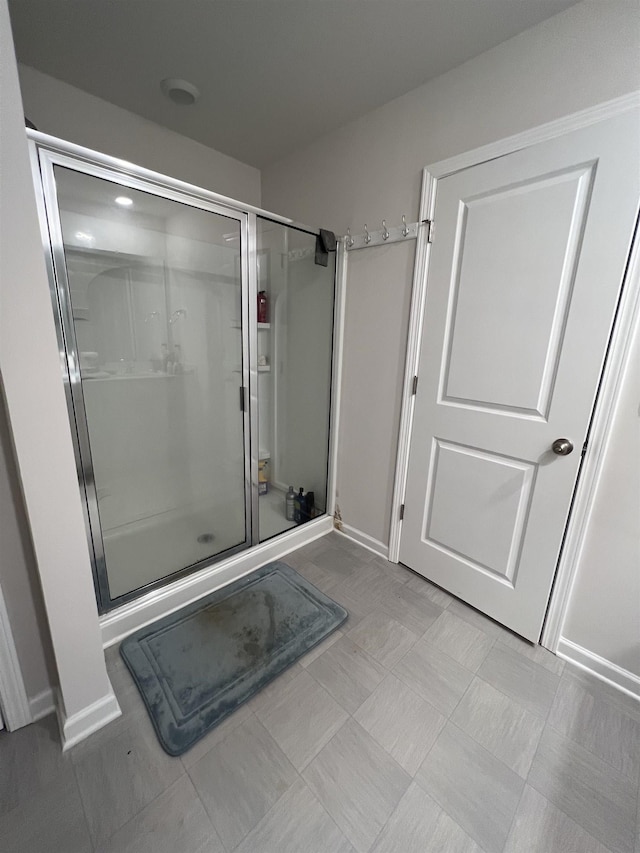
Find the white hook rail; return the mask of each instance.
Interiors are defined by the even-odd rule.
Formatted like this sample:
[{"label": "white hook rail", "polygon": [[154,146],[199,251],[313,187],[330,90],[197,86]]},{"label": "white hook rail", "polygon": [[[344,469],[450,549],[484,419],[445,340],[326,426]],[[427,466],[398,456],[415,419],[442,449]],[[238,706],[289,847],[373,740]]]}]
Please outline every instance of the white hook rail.
[{"label": "white hook rail", "polygon": [[383,228],[378,231],[369,231],[367,225],[364,226],[365,232],[360,235],[351,235],[350,229],[347,230],[347,234],[344,239],[344,244],[348,252],[349,251],[380,245],[387,245],[391,243],[403,241],[410,239],[416,239],[418,235],[418,229],[422,223],[417,222],[411,223],[406,223],[406,219],[403,215],[403,224],[399,226],[388,228],[384,219],[383,222]]}]

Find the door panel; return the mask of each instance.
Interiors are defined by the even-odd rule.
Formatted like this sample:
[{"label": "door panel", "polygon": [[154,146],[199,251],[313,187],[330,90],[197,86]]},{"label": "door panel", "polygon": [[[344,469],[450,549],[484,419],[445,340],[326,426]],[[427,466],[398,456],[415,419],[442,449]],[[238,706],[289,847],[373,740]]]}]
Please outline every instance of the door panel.
[{"label": "door panel", "polygon": [[[584,227],[589,189],[594,169],[592,165],[552,176],[543,175],[520,184],[460,200],[456,235],[453,249],[455,277],[452,288],[453,300],[447,323],[444,369],[443,402],[546,417],[578,251],[578,243]],[[527,333],[533,323],[539,330],[535,337]],[[508,243],[504,246],[504,224],[508,222]],[[545,215],[549,208],[555,212],[553,218]],[[496,370],[496,365],[508,365],[508,369]]]},{"label": "door panel", "polygon": [[[258,325],[258,359],[264,363],[258,368],[259,449],[260,460],[266,472],[260,485],[259,514],[259,540],[263,542],[300,524],[311,520],[326,511],[327,497],[335,272],[335,256],[331,254],[326,268],[315,262],[316,234],[257,216],[258,291],[265,294],[267,301],[267,322]],[[297,495],[301,487],[308,498],[308,505],[296,517],[295,504],[287,514],[287,495],[290,485]]]},{"label": "door panel", "polygon": [[[529,506],[534,476],[534,466],[527,462],[481,451],[477,449],[434,439],[430,468],[430,485],[426,507],[426,520],[423,539],[464,562],[473,569],[487,573],[513,586],[526,515]],[[501,505],[499,513],[495,512],[494,503]],[[487,527],[491,527],[491,536],[486,536]]]},{"label": "door panel", "polygon": [[165,196],[142,182],[124,187],[109,173],[90,174],[56,163],[49,174],[48,214],[52,237],[59,304],[63,318],[68,370],[100,609],[107,610],[169,580],[250,546],[248,413],[241,404],[241,389],[248,374],[247,298],[243,286],[243,246],[247,215],[179,196]]},{"label": "door panel", "polygon": [[[638,204],[637,158],[639,129],[637,112],[627,114],[458,172],[438,181],[435,208],[436,229],[430,260],[400,552],[402,562],[529,639],[538,639],[555,569],[625,265]],[[550,447],[558,437],[568,437],[576,447],[570,456],[557,456]]]}]

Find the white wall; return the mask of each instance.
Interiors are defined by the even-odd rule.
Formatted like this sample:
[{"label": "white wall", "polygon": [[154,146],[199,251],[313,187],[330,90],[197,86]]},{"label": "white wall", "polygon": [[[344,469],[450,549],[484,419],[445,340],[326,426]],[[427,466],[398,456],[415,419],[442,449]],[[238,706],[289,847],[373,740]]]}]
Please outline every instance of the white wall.
[{"label": "white wall", "polygon": [[9,615],[11,629],[28,698],[34,699],[48,690],[55,676],[50,647],[50,641],[35,558],[29,530],[26,520],[19,480],[14,458],[12,439],[7,421],[4,398],[0,395],[0,584]]},{"label": "white wall", "polygon": [[86,708],[103,709],[112,716],[120,712],[106,674],[75,467],[71,433],[60,372],[58,349],[36,210],[17,73],[6,0],[0,1],[0,171],[3,189],[0,198],[0,256],[2,263],[0,282],[0,368],[16,454],[21,488],[25,497],[52,642],[58,678],[60,720],[65,737],[72,739],[89,719],[82,716]]},{"label": "white wall", "polygon": [[602,474],[598,482],[580,562],[562,635],[573,643],[595,653],[640,678],[640,369],[640,313],[636,319],[635,328],[619,390],[614,416],[606,443]]},{"label": "white wall", "polygon": [[156,124],[30,67],[19,64],[19,75],[25,114],[40,131],[134,163],[167,175],[256,206],[260,206],[260,173],[257,169]]},{"label": "white wall", "polygon": [[[23,130],[23,115],[27,115],[39,130],[133,162],[251,204],[260,205],[260,171],[28,67],[16,66],[5,0],[0,0],[2,19],[2,162],[8,164],[3,170],[3,229],[2,282],[17,289],[16,280],[29,281],[33,287],[45,286],[47,318],[40,318],[49,328],[42,341],[34,330],[34,358],[40,358],[40,348],[51,344],[51,313],[37,225],[31,177],[26,161],[26,142]],[[11,616],[12,628],[28,697],[33,700],[51,687],[51,680],[57,680],[54,664],[46,662],[51,652],[48,627],[42,610],[40,583],[16,473],[11,430],[4,411],[0,411],[0,496],[2,551],[0,558],[0,580]],[[11,323],[11,299],[4,297],[2,322]],[[25,304],[25,327],[31,327],[29,309]],[[58,370],[55,354],[48,362],[50,369]],[[61,391],[59,372],[55,373],[55,388]],[[68,421],[61,430],[69,432]],[[16,70],[20,76],[18,92]],[[68,712],[73,713],[73,699]],[[19,328],[13,315],[14,328]],[[86,553],[86,542],[81,547]]]},{"label": "white wall", "polygon": [[348,279],[345,314],[347,319],[343,365],[343,394],[341,400],[341,430],[339,447],[338,486],[337,503],[344,523],[375,538],[381,551],[388,545],[390,521],[389,509],[395,476],[395,447],[397,440],[407,338],[411,280],[416,244],[411,241],[348,254]]},{"label": "white wall", "polygon": [[[378,230],[383,217],[389,225],[417,218],[421,170],[424,166],[640,88],[640,7],[624,0],[587,0],[523,33],[429,83],[335,131],[310,146],[263,170],[263,203],[267,208],[344,233],[349,225],[353,233],[363,233],[363,224]],[[400,398],[412,265],[406,248],[395,246],[371,249],[350,256],[345,336],[344,406],[339,443],[339,503],[344,521],[384,544],[388,541],[392,479],[397,443]],[[581,642],[596,653],[629,662],[629,608],[630,572],[639,570],[631,552],[625,551],[625,559],[608,560],[608,623],[592,629],[592,608],[580,609],[596,575],[587,568],[577,590],[568,631],[580,631]],[[625,498],[620,492],[608,495],[610,512],[621,511]]]}]

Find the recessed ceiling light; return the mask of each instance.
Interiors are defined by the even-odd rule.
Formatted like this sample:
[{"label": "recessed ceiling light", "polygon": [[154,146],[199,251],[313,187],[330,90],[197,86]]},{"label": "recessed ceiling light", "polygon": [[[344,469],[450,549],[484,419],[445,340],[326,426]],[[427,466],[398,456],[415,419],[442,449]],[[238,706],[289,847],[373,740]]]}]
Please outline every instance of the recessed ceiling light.
[{"label": "recessed ceiling light", "polygon": [[166,78],[161,81],[160,86],[162,91],[167,98],[178,105],[192,105],[200,98],[200,92],[196,86],[185,80],[178,78]]},{"label": "recessed ceiling light", "polygon": [[125,207],[129,207],[133,204],[133,200],[131,198],[124,196],[119,196],[115,198],[115,202],[119,205]]}]

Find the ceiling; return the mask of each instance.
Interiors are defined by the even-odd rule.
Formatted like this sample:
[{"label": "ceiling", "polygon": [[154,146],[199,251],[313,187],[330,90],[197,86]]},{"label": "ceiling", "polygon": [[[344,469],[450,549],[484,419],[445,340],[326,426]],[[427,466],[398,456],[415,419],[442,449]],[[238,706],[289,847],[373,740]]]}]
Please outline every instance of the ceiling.
[{"label": "ceiling", "polygon": [[[441,74],[568,7],[577,0],[126,0],[9,0],[18,60],[184,135],[255,166],[262,167],[343,124]],[[166,77],[181,77],[194,83],[201,91],[199,102],[187,108],[168,101],[161,93],[159,82]]]}]

